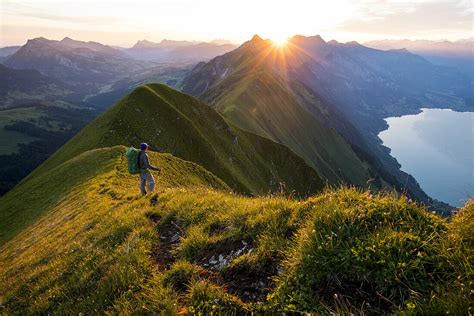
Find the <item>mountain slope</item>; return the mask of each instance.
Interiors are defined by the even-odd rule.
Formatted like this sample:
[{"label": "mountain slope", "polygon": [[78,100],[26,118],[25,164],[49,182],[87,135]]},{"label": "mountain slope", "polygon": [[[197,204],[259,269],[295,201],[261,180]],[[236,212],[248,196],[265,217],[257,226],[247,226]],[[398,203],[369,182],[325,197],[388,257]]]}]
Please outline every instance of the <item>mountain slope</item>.
[{"label": "mountain slope", "polygon": [[359,157],[348,142],[334,129],[337,128],[353,138],[357,138],[358,132],[337,110],[331,107],[328,102],[304,85],[291,81],[287,74],[286,62],[294,58],[291,52],[283,51],[272,43],[256,36],[235,51],[218,57],[206,64],[199,65],[184,81],[184,91],[199,96],[235,124],[243,128],[274,140],[288,146],[302,157],[332,184],[349,183],[365,187],[368,181],[376,179],[374,184],[380,188],[391,180],[364,160],[364,157]]},{"label": "mountain slope", "polygon": [[[74,199],[74,195],[78,192],[84,191],[91,183],[104,174],[117,172],[116,169],[120,167],[120,173],[121,183],[109,182],[96,186],[100,190],[100,194],[104,194],[113,199],[133,197],[138,191],[134,190],[137,185],[137,178],[127,174],[124,168],[126,161],[124,154],[126,147],[119,147],[95,149],[83,153],[57,166],[17,187],[2,198],[2,204],[0,208],[0,245],[23,229],[36,222],[36,220],[59,205],[64,205],[64,199]],[[165,187],[193,186],[198,185],[213,188],[228,189],[227,185],[221,180],[198,166],[167,154],[150,153],[150,158],[162,167],[163,175],[157,178],[157,185]]]},{"label": "mountain slope", "polygon": [[244,193],[262,193],[281,190],[292,191],[302,195],[317,192],[324,184],[315,171],[305,164],[303,160],[285,147],[229,124],[218,114],[208,106],[193,98],[160,84],[151,84],[139,87],[77,134],[74,138],[61,148],[39,168],[33,172],[32,176],[37,176],[59,164],[85,151],[106,146],[123,145],[137,145],[143,141],[148,142],[153,150],[170,153],[185,160],[196,162],[222,179],[232,188]]},{"label": "mountain slope", "polygon": [[66,99],[68,95],[72,93],[72,88],[57,80],[45,76],[35,70],[19,70],[6,67],[0,64],[0,76],[2,80],[0,83],[0,109],[9,107],[13,105],[17,106],[19,105],[41,101],[52,101]]},{"label": "mountain slope", "polygon": [[10,46],[6,47],[1,47],[0,50],[0,63],[3,63],[9,56],[17,51],[22,46]]},{"label": "mountain slope", "polygon": [[[0,199],[0,307],[3,314],[92,314],[263,313],[358,313],[383,314],[392,313],[467,314],[469,310],[469,284],[472,268],[472,218],[474,203],[469,204],[450,222],[395,194],[377,194],[350,189],[326,190],[306,199],[280,195],[247,197],[234,193],[226,182],[249,191],[273,188],[267,183],[260,182],[260,177],[272,172],[305,188],[314,184],[314,171],[285,147],[230,125],[207,105],[162,85],[146,85],[137,89],[84,129],[31,175]],[[111,142],[136,142],[146,139],[159,150],[168,149],[174,153],[191,158],[222,174],[222,179],[199,165],[167,154],[150,151],[150,160],[163,169],[157,179],[157,192],[143,197],[139,195],[137,176],[128,174],[124,146],[107,147]],[[233,157],[232,169],[219,158]],[[240,165],[253,174],[244,174]]]}]

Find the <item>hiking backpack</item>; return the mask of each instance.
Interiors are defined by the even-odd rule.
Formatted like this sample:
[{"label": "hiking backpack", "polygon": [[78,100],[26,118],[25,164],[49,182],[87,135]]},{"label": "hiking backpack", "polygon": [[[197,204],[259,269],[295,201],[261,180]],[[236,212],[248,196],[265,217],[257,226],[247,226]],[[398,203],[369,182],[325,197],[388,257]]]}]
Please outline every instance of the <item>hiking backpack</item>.
[{"label": "hiking backpack", "polygon": [[140,150],[137,149],[132,146],[127,149],[126,154],[127,159],[128,163],[128,170],[130,174],[138,174],[140,171],[139,164],[139,160]]}]

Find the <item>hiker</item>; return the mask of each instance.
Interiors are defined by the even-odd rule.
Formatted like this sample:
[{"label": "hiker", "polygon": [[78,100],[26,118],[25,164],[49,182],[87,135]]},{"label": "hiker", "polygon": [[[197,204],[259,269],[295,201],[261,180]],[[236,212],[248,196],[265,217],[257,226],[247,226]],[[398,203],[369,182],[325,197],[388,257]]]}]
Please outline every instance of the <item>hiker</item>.
[{"label": "hiker", "polygon": [[146,185],[148,183],[148,192],[154,192],[155,182],[153,176],[149,170],[161,171],[161,169],[154,167],[149,164],[149,160],[146,152],[149,147],[147,143],[141,143],[140,146],[141,151],[139,152],[138,161],[138,165],[140,172],[140,190],[143,196],[147,194]]}]

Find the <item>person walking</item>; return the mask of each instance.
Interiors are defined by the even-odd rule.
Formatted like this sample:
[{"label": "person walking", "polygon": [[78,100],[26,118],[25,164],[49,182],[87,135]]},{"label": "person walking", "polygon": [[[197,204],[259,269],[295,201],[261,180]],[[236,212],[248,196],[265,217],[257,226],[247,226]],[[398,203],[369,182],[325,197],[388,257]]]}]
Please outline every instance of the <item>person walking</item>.
[{"label": "person walking", "polygon": [[138,165],[140,172],[140,190],[142,195],[147,195],[147,184],[148,186],[148,192],[153,192],[155,187],[155,181],[153,176],[150,171],[151,170],[157,171],[161,171],[161,169],[150,165],[149,160],[147,153],[149,146],[147,143],[141,143],[140,146],[141,151],[139,152]]}]

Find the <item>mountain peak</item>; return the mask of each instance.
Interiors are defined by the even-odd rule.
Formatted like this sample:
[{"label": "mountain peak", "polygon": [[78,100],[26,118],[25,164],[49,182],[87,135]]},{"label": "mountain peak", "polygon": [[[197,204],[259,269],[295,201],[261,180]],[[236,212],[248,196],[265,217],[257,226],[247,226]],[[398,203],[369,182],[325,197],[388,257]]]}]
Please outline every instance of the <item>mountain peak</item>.
[{"label": "mountain peak", "polygon": [[132,47],[138,48],[136,47],[143,47],[141,48],[148,47],[153,47],[157,45],[157,43],[152,42],[145,39],[141,40],[138,40],[136,44]]},{"label": "mountain peak", "polygon": [[319,35],[311,36],[307,37],[302,35],[295,35],[289,40],[295,43],[296,42],[309,42],[313,43],[315,42],[321,44],[326,44],[326,41]]},{"label": "mountain peak", "polygon": [[271,41],[262,39],[258,34],[255,34],[251,39],[245,42],[240,46],[241,48],[250,49],[260,49],[271,43]]},{"label": "mountain peak", "polygon": [[251,41],[254,42],[258,42],[265,41],[257,34],[256,34],[252,37]]},{"label": "mountain peak", "polygon": [[36,37],[38,38],[28,39],[27,43],[37,43],[43,42],[47,42],[51,41],[43,37]]},{"label": "mountain peak", "polygon": [[346,45],[355,46],[360,47],[358,46],[362,47],[360,46],[364,46],[362,45],[356,41],[349,41],[351,42],[347,42]]}]

